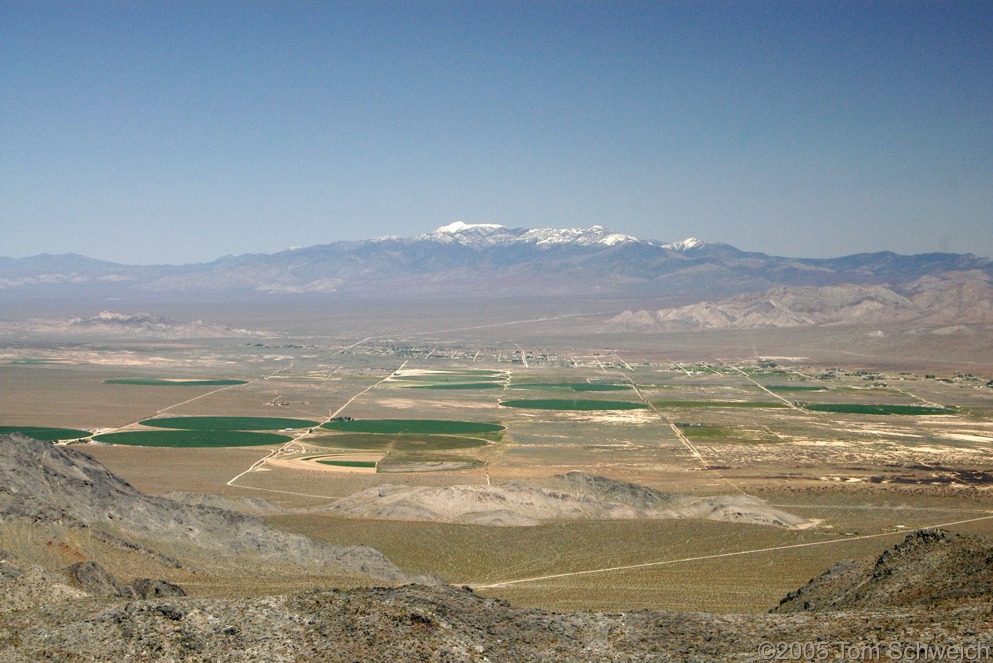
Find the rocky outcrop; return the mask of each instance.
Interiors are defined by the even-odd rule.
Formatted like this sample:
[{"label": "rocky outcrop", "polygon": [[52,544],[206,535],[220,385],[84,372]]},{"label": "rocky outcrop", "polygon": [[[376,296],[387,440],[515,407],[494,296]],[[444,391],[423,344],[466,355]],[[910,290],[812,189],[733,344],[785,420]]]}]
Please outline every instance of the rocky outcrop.
[{"label": "rocky outcrop", "polygon": [[162,579],[139,578],[131,584],[131,588],[136,598],[141,599],[148,599],[170,597],[179,597],[186,596],[185,590],[180,586]]},{"label": "rocky outcrop", "polygon": [[200,494],[184,492],[169,492],[162,496],[187,505],[203,505],[247,514],[260,517],[283,514],[284,509],[267,500],[254,497],[232,498],[223,495],[213,494]]},{"label": "rocky outcrop", "polygon": [[92,562],[78,562],[71,565],[67,571],[69,578],[76,586],[90,594],[106,596],[127,597],[135,597],[132,587],[124,583],[108,572],[99,563]]},{"label": "rocky outcrop", "polygon": [[77,562],[70,566],[67,573],[73,584],[92,595],[143,599],[169,597],[186,596],[185,590],[180,586],[162,579],[139,578],[127,585],[105,570],[99,563],[91,562]]},{"label": "rocky outcrop", "polygon": [[79,600],[88,597],[88,592],[71,586],[62,578],[52,574],[38,565],[32,565],[24,569],[14,567],[15,573],[0,578],[0,618],[7,614],[33,610],[40,607],[45,607]]},{"label": "rocky outcrop", "polygon": [[329,546],[302,536],[283,533],[272,529],[255,516],[203,504],[188,504],[157,496],[146,495],[110,472],[96,460],[75,448],[51,444],[15,435],[0,437],[0,519],[16,518],[62,527],[81,527],[124,546],[133,545],[136,550],[148,549],[147,541],[205,549],[220,554],[302,566],[328,573],[366,577],[381,582],[404,582],[413,579],[374,549],[362,546]]},{"label": "rocky outcrop", "polygon": [[993,593],[993,547],[987,537],[936,530],[921,530],[908,535],[904,541],[880,554],[875,560],[840,562],[802,587],[786,596],[776,608],[775,612],[825,611],[906,606],[910,605],[931,606],[939,603],[967,599],[988,599]]},{"label": "rocky outcrop", "polygon": [[898,611],[847,611],[828,613],[714,615],[706,613],[648,612],[613,614],[582,612],[554,613],[532,608],[523,608],[461,588],[412,586],[307,592],[286,596],[233,599],[171,598],[141,601],[50,603],[45,609],[0,615],[0,657],[5,661],[69,660],[106,661],[147,660],[204,661],[425,661],[430,662],[557,661],[677,661],[693,663],[767,660],[769,651],[762,643],[812,642],[834,660],[840,660],[836,643],[863,643],[871,623],[871,642],[938,643],[992,647],[993,633],[988,629],[989,609],[985,602],[942,609],[906,607]]}]

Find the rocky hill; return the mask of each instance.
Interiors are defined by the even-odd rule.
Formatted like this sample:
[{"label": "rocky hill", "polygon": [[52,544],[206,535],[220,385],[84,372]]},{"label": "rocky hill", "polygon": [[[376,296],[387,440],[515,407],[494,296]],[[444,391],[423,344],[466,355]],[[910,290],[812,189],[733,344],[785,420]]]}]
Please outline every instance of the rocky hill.
[{"label": "rocky hill", "polygon": [[888,607],[927,606],[973,599],[988,600],[993,594],[993,550],[987,537],[950,533],[939,530],[923,530],[909,534],[905,540],[873,560],[840,562],[783,599],[775,612],[828,611]]},{"label": "rocky hill", "polygon": [[[837,647],[879,648],[905,656],[902,660],[943,660],[923,657],[917,647],[957,645],[979,651],[993,647],[987,596],[975,596],[984,586],[952,603],[922,606],[918,600],[898,601],[899,608],[855,606],[835,611],[723,615],[666,612],[600,613],[552,613],[536,609],[517,608],[501,600],[478,595],[465,588],[417,586],[304,592],[281,596],[211,599],[174,596],[136,600],[96,598],[73,586],[68,578],[37,569],[9,570],[0,574],[0,588],[6,606],[16,605],[18,610],[0,610],[0,658],[14,662],[45,660],[305,661],[680,661],[695,662],[771,660],[767,643],[811,643],[810,660],[875,660],[847,656]],[[930,573],[907,578],[905,588],[934,593],[925,583],[936,580],[939,592],[945,585],[942,574],[961,575],[953,566],[955,559],[939,551],[940,544],[959,549],[960,540],[943,533],[924,533],[891,550],[885,565],[902,556]],[[991,541],[975,539],[973,556],[993,554]]]},{"label": "rocky hill", "polygon": [[437,488],[384,485],[368,489],[337,501],[324,508],[325,512],[344,517],[395,520],[416,520],[498,526],[531,526],[553,520],[592,519],[663,519],[692,518],[740,522],[790,528],[804,526],[804,519],[771,507],[756,498],[740,495],[701,497],[664,493],[634,484],[579,472],[571,472],[536,482],[511,482],[496,486],[460,485]]},{"label": "rocky hill", "polygon": [[[143,494],[82,451],[14,435],[0,437],[0,527],[9,530],[26,523],[36,528],[71,530],[124,549],[139,552],[167,565],[191,564],[186,559],[202,559],[203,554],[243,560],[246,564],[263,561],[336,575],[353,576],[379,582],[405,582],[413,579],[375,550],[367,547],[331,547],[300,536],[274,531],[256,516],[202,504],[193,504]],[[30,558],[30,550],[21,555]]]}]

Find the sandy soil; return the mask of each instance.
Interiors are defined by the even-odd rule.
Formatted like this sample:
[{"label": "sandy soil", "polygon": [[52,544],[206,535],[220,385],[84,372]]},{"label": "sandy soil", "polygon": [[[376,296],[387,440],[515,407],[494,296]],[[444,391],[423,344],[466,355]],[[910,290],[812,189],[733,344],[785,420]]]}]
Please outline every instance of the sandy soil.
[{"label": "sandy soil", "polygon": [[498,486],[458,485],[442,488],[383,485],[360,492],[338,501],[326,508],[329,513],[354,518],[447,522],[497,526],[531,526],[546,521],[568,519],[651,519],[696,518],[739,522],[789,528],[810,524],[805,519],[769,506],[761,500],[745,495],[698,497],[658,492],[635,484],[577,472],[547,478],[536,485],[520,482],[510,482]]},{"label": "sandy soil", "polygon": [[342,473],[355,473],[376,474],[376,467],[354,467],[323,464],[317,461],[326,460],[357,462],[379,462],[385,456],[381,454],[373,454],[363,453],[361,454],[333,454],[316,455],[308,454],[304,457],[284,456],[278,457],[268,460],[267,464],[290,469]]}]

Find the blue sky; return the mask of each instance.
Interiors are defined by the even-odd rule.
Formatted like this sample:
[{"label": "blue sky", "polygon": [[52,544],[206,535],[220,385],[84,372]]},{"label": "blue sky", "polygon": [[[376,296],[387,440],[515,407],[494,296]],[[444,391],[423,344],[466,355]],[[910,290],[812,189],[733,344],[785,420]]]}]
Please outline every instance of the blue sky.
[{"label": "blue sky", "polygon": [[705,2],[512,2],[67,2],[0,0],[0,256],[71,252],[126,263],[180,263],[388,234],[414,235],[457,220],[521,227],[583,227],[596,224],[642,237],[672,241],[691,236],[780,255],[826,257],[868,251],[993,253],[993,2]]}]

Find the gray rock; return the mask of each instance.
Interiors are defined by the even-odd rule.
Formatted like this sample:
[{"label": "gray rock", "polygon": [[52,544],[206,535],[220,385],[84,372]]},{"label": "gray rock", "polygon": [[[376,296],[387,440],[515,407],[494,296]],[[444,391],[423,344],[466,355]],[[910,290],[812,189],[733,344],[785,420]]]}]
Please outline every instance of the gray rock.
[{"label": "gray rock", "polygon": [[306,537],[275,531],[256,516],[202,504],[188,504],[157,496],[145,495],[112,473],[96,460],[76,448],[55,445],[18,435],[0,436],[0,518],[15,517],[43,523],[87,528],[91,532],[112,532],[113,536],[141,547],[136,541],[156,541],[188,545],[222,554],[264,558],[269,561],[304,566],[316,572],[365,577],[382,582],[407,582],[415,580],[374,549],[361,546],[329,546]]},{"label": "gray rock", "polygon": [[130,588],[138,599],[145,599],[169,597],[181,597],[186,596],[185,590],[180,586],[161,579],[157,579],[142,578],[134,581]]},{"label": "gray rock", "polygon": [[71,565],[68,570],[69,577],[78,587],[91,594],[101,596],[133,597],[134,593],[130,587],[105,570],[102,566],[95,562],[78,562]]}]

